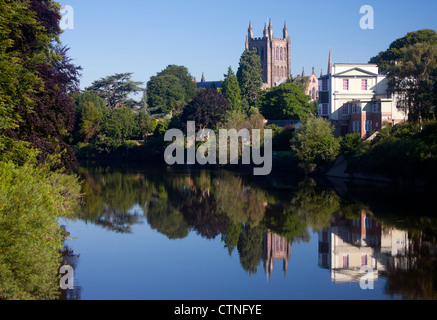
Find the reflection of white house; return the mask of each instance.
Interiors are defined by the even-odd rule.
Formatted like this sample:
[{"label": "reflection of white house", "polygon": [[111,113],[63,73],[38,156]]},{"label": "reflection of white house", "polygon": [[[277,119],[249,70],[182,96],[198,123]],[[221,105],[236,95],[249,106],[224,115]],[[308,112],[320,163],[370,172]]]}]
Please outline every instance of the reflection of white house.
[{"label": "reflection of white house", "polygon": [[319,265],[324,268],[330,269],[332,281],[337,282],[353,282],[360,281],[364,274],[360,271],[363,266],[368,266],[373,268],[375,279],[382,273],[386,272],[388,266],[395,266],[399,260],[398,257],[405,254],[408,249],[407,233],[394,229],[386,230],[363,211],[359,220],[343,220],[339,219],[329,229],[319,232]]},{"label": "reflection of white house", "polygon": [[404,122],[406,118],[405,113],[397,108],[395,99],[388,92],[387,76],[379,74],[378,66],[374,64],[357,64],[337,63],[333,65],[331,55],[327,74],[319,78],[319,115],[330,120],[336,130],[336,135],[343,135],[355,132],[359,132],[362,138],[368,138],[372,132],[380,130],[386,121],[392,126],[400,122]]}]

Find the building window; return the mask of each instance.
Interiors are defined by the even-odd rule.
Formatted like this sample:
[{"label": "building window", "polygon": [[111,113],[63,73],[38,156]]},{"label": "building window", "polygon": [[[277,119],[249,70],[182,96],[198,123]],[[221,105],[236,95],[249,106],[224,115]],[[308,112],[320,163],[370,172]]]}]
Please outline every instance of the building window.
[{"label": "building window", "polygon": [[322,91],[328,91],[328,81],[326,80],[322,80]]},{"label": "building window", "polygon": [[378,103],[374,102],[373,104],[372,102],[372,112],[374,113],[378,113],[380,112],[380,108]]},{"label": "building window", "polygon": [[348,268],[349,266],[349,255],[343,255],[343,268]]},{"label": "building window", "polygon": [[366,79],[362,79],[361,81],[362,91],[367,91],[368,89],[368,80]]},{"label": "building window", "polygon": [[283,58],[283,48],[280,48],[280,59],[282,62]]},{"label": "building window", "polygon": [[312,100],[315,100],[316,99],[315,88],[312,89],[312,95],[311,93]]},{"label": "building window", "polygon": [[361,106],[357,104],[353,104],[352,107],[352,111],[350,112],[355,113],[361,113]]},{"label": "building window", "polygon": [[275,52],[276,50],[276,55],[275,53],[276,60],[279,60],[279,48],[276,48]]},{"label": "building window", "polygon": [[367,255],[365,254],[364,253],[361,257],[361,266],[367,266]]},{"label": "building window", "polygon": [[354,133],[356,132],[360,132],[360,122],[358,121],[353,121],[352,124],[352,129]]},{"label": "building window", "polygon": [[348,79],[344,79],[343,82],[343,90],[348,91],[349,91],[349,81]]},{"label": "building window", "polygon": [[343,105],[343,108],[342,113],[344,116],[348,116],[349,114],[349,103],[348,105],[347,103]]},{"label": "building window", "polygon": [[326,116],[327,114],[328,116],[328,104],[323,104],[322,107],[322,115]]},{"label": "building window", "polygon": [[366,132],[370,132],[373,131],[373,124],[372,120],[367,120],[365,124],[365,128]]}]

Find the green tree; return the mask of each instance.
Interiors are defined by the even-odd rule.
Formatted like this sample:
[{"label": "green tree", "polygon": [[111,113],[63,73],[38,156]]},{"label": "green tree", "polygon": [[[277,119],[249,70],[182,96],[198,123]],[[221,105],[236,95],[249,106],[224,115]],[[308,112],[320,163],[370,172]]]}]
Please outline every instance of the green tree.
[{"label": "green tree", "polygon": [[86,88],[86,90],[93,91],[97,93],[101,98],[105,100],[107,107],[111,110],[120,107],[131,105],[132,100],[128,97],[133,94],[135,95],[144,90],[144,89],[140,87],[143,83],[132,80],[132,73],[117,73],[119,74],[112,75],[93,82],[90,87]]},{"label": "green tree", "polygon": [[140,111],[136,117],[137,124],[138,136],[140,139],[144,140],[146,135],[154,132],[155,129],[157,125],[157,120],[149,115],[148,115],[144,109],[140,110]]},{"label": "green tree", "polygon": [[164,74],[162,75],[152,76],[147,85],[147,102],[149,111],[160,114],[167,114],[173,112],[180,112],[185,105],[186,95],[184,88],[180,80],[175,75],[169,74]]},{"label": "green tree", "polygon": [[98,109],[93,102],[89,102],[85,104],[84,109],[82,109],[80,126],[79,133],[85,143],[88,143],[92,138],[96,136],[99,131],[100,119],[100,114]]},{"label": "green tree", "polygon": [[194,81],[192,76],[187,68],[183,66],[169,65],[163,70],[157,74],[157,76],[172,75],[178,78],[184,90],[185,96],[185,104],[189,102],[196,94],[197,90],[197,87]]},{"label": "green tree", "polygon": [[335,159],[339,152],[339,141],[333,136],[333,128],[328,120],[321,118],[309,118],[305,120],[295,134],[291,141],[292,148],[296,153],[301,166],[305,169],[306,172],[310,172],[314,170],[316,166]]},{"label": "green tree", "polygon": [[400,58],[397,64],[388,67],[389,73],[389,90],[397,94],[398,106],[404,109],[408,114],[410,120],[419,122],[420,127],[422,128],[423,119],[429,118],[433,109],[435,100],[434,93],[437,71],[437,44],[432,45],[428,43],[417,43],[401,49],[400,50]]},{"label": "green tree", "polygon": [[136,124],[135,123],[135,115],[132,110],[126,107],[123,107],[112,110],[103,121],[102,127],[102,131],[106,136],[116,140],[124,140],[128,139],[132,137],[135,131]]},{"label": "green tree", "polygon": [[273,120],[303,120],[311,116],[315,116],[316,112],[314,109],[314,105],[309,103],[311,97],[304,94],[301,88],[295,84],[285,83],[277,87],[273,88],[269,91],[266,94],[261,100],[261,112],[265,118]]},{"label": "green tree", "polygon": [[406,48],[412,45],[419,43],[426,43],[432,45],[437,45],[437,31],[430,29],[424,29],[413,32],[407,33],[407,35],[392,42],[387,50],[380,52],[377,56],[370,58],[370,63],[374,63],[378,65],[380,72],[385,72],[389,70],[389,67],[395,65],[402,57],[401,49]]},{"label": "green tree", "polygon": [[241,112],[242,105],[241,102],[241,91],[239,85],[237,76],[234,73],[231,67],[229,67],[228,72],[225,76],[224,81],[222,81],[222,87],[221,92],[227,100],[229,100],[230,104],[229,106],[231,111]]},{"label": "green tree", "polygon": [[239,67],[237,72],[237,76],[241,91],[242,98],[246,100],[249,104],[249,106],[254,106],[256,101],[260,95],[261,90],[263,82],[262,81],[262,74],[261,61],[256,49],[249,50],[245,50],[240,59]]}]

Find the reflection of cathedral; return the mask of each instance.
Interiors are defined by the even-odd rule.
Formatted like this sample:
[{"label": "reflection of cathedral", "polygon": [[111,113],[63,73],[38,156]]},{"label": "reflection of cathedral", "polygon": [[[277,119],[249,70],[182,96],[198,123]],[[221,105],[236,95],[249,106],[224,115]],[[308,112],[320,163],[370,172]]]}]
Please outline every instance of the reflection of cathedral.
[{"label": "reflection of cathedral", "polygon": [[362,211],[360,218],[348,220],[337,217],[331,227],[323,231],[319,232],[319,264],[320,266],[331,270],[331,277],[334,282],[350,282],[359,281],[363,275],[360,267],[367,266],[373,267],[375,278],[380,274],[386,273],[389,267],[393,267],[402,268],[404,257],[408,249],[408,236],[406,232],[397,230],[393,228],[386,228],[380,225],[369,215],[364,211]]},{"label": "reflection of cathedral", "polygon": [[273,266],[276,261],[283,260],[283,269],[285,276],[288,269],[288,263],[290,262],[291,254],[291,242],[284,237],[282,237],[269,231],[263,235],[263,256],[264,268],[267,278],[267,279],[271,279],[273,272]]}]

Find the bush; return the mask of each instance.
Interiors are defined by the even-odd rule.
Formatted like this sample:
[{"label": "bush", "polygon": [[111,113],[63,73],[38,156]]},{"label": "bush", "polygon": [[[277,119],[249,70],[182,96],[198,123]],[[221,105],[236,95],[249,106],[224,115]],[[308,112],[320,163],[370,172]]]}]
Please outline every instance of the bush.
[{"label": "bush", "polygon": [[339,140],[340,146],[340,150],[342,154],[346,155],[356,150],[362,144],[362,140],[360,135],[357,131],[356,133],[346,135],[345,137],[341,137]]},{"label": "bush", "polygon": [[301,167],[307,172],[311,172],[318,166],[335,159],[339,153],[340,148],[339,141],[333,136],[333,128],[328,120],[321,118],[309,118],[303,122],[299,130],[297,130],[291,142],[292,148],[296,153]]},{"label": "bush", "polygon": [[0,162],[0,299],[36,300],[45,300],[57,298],[59,291],[59,276],[58,272],[61,261],[60,251],[63,246],[64,234],[57,222],[58,217],[70,215],[78,203],[80,196],[80,186],[76,177],[52,172],[45,168],[26,165],[20,167],[8,162]]}]

